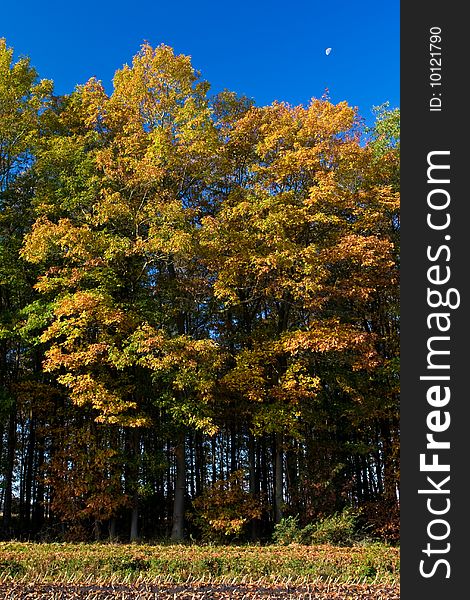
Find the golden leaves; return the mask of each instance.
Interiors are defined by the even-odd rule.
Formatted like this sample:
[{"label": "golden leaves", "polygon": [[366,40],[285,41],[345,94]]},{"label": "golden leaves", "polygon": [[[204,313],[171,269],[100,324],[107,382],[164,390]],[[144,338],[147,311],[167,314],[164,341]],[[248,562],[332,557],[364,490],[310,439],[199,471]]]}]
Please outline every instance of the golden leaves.
[{"label": "golden leaves", "polygon": [[243,470],[233,472],[226,480],[220,480],[216,482],[200,496],[193,501],[195,512],[193,519],[203,530],[206,538],[210,540],[219,536],[225,537],[240,534],[247,523],[254,519],[260,519],[263,512],[264,506],[260,496],[247,492]]},{"label": "golden leaves", "polygon": [[291,332],[283,334],[280,344],[284,351],[294,355],[310,352],[319,353],[353,351],[353,366],[357,368],[373,369],[379,362],[374,346],[376,340],[374,335],[351,325],[343,323],[337,317],[311,322],[308,330]]},{"label": "golden leaves", "polygon": [[357,112],[344,102],[334,105],[327,98],[313,99],[307,107],[277,103],[261,108],[226,94],[212,111],[207,95],[208,87],[193,68],[188,56],[177,56],[170,47],[144,45],[133,61],[115,74],[113,92],[108,97],[99,81],[91,80],[70,98],[60,116],[62,126],[74,135],[58,135],[41,151],[44,172],[54,167],[61,183],[53,194],[46,185],[37,208],[40,215],[25,242],[23,258],[45,267],[35,289],[54,297],[54,320],[41,339],[49,345],[45,369],[58,372],[75,402],[92,405],[103,420],[135,417],[147,400],[137,373],[145,373],[158,399],[178,423],[189,423],[206,431],[214,431],[213,406],[235,396],[251,405],[251,421],[294,428],[305,406],[321,393],[327,371],[370,371],[379,365],[378,338],[369,332],[375,327],[370,316],[384,291],[392,298],[397,284],[396,221],[399,201],[392,177],[394,156],[360,143]]},{"label": "golden leaves", "polygon": [[52,222],[46,217],[40,217],[34,224],[30,233],[26,236],[24,246],[20,254],[30,262],[37,263],[62,258],[66,259],[69,264],[81,264],[85,261],[91,261],[101,257],[110,247],[111,238],[94,230],[88,225],[77,226],[68,218],[59,219],[57,223]]}]

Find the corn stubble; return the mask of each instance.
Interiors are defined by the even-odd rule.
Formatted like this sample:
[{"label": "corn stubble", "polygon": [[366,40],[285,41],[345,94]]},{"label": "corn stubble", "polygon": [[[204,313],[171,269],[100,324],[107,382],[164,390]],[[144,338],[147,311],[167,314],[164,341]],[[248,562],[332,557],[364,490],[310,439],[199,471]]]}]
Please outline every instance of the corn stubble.
[{"label": "corn stubble", "polygon": [[129,586],[119,584],[98,586],[90,585],[28,583],[0,584],[0,592],[4,600],[72,600],[76,599],[99,600],[221,600],[229,599],[240,600],[255,600],[259,599],[284,600],[292,599],[307,600],[396,600],[400,598],[399,588],[395,586],[368,584],[341,584],[330,582],[294,586],[268,586],[256,583],[237,585],[219,583],[214,585],[190,583],[176,586],[137,584]]}]

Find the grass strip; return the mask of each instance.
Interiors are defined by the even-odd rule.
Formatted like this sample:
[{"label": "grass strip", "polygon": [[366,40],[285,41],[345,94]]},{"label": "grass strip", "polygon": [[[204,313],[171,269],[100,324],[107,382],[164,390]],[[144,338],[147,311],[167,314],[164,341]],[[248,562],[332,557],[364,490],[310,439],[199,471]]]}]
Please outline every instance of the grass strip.
[{"label": "grass strip", "polygon": [[379,544],[344,548],[329,545],[309,546],[298,545],[282,546],[242,546],[164,545],[95,543],[91,544],[0,542],[0,582],[83,584],[144,584],[148,583],[171,584],[194,582],[216,584],[242,584],[255,583],[259,585],[296,584],[308,584],[321,582],[353,584],[373,584],[399,585],[399,549]]}]

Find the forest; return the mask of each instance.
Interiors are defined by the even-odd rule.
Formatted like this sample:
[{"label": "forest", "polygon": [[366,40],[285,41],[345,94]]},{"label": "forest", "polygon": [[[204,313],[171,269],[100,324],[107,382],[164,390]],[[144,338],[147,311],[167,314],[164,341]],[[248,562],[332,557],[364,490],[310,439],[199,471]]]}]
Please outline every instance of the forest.
[{"label": "forest", "polygon": [[0,44],[0,538],[47,541],[135,540],[269,541],[279,525],[295,522],[300,531],[328,516],[354,514],[369,536],[393,543],[399,539],[399,111],[386,104],[375,108],[375,123],[371,127],[347,101],[333,103],[327,94],[303,107],[278,101],[266,106],[227,90],[214,94],[186,55],[177,55],[170,46],[143,44],[131,63],[116,71],[111,93],[94,77],[67,95],[55,95],[52,81],[41,79],[28,58],[16,58],[4,39]]}]

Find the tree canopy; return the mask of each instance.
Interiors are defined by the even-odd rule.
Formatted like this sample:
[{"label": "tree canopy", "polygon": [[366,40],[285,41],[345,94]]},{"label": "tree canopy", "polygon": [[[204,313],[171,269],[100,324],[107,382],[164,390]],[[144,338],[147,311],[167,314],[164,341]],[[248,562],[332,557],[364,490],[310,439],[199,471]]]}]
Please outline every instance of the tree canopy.
[{"label": "tree canopy", "polygon": [[376,108],[376,125],[368,129],[357,111],[344,101],[334,105],[326,96],[299,107],[279,101],[265,107],[229,91],[210,96],[210,86],[193,67],[189,56],[176,55],[171,47],[143,45],[131,63],[116,72],[110,94],[95,78],[63,97],[54,96],[51,82],[40,80],[26,58],[16,62],[4,39],[0,44],[0,286],[1,318],[0,476],[4,535],[53,536],[68,539],[185,536],[267,539],[282,516],[297,516],[303,525],[348,506],[356,508],[376,535],[396,539],[398,507],[399,205],[399,111],[386,105]]}]

